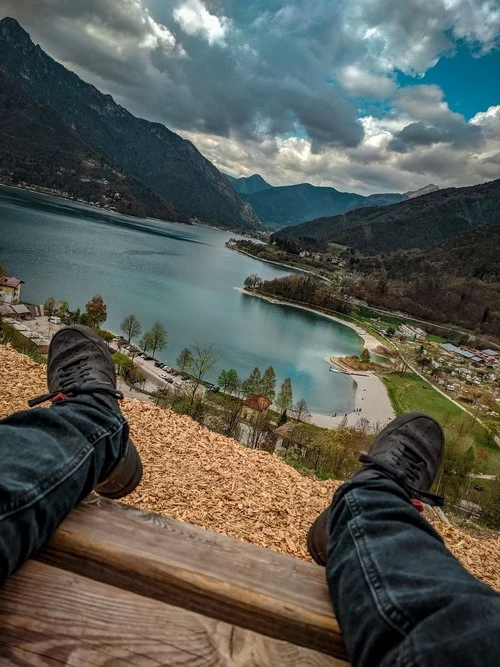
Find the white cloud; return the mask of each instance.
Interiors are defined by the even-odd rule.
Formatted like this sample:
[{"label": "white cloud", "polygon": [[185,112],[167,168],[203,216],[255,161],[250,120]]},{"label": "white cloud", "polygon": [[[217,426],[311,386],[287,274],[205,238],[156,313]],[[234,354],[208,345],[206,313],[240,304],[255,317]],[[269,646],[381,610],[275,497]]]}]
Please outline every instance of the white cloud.
[{"label": "white cloud", "polygon": [[419,0],[379,0],[375,2],[371,0],[344,0],[340,18],[343,33],[346,37],[347,50],[351,63],[374,73],[390,73],[397,69],[411,75],[423,73],[435,64],[443,54],[454,52],[454,40],[461,39],[484,54],[498,45],[500,30],[500,9],[497,0],[434,0],[426,2]]},{"label": "white cloud", "polygon": [[[477,151],[442,143],[417,146],[411,151],[402,153],[391,150],[390,145],[394,138],[408,123],[409,117],[404,111],[402,117],[381,118],[366,116],[361,119],[365,132],[363,141],[356,147],[322,151],[314,154],[308,138],[269,139],[261,144],[251,140],[243,141],[236,137],[223,138],[197,133],[185,133],[220,170],[236,176],[247,176],[257,172],[275,186],[307,181],[317,185],[329,185],[341,190],[370,194],[374,192],[401,192],[422,187],[432,181],[443,187],[471,185],[500,177],[500,104],[478,114],[464,125],[479,127],[487,140]],[[436,95],[437,110],[434,115],[428,108],[429,117],[436,117],[443,113],[439,108],[441,98]]]},{"label": "white cloud", "polygon": [[357,97],[380,100],[385,99],[394,94],[397,89],[397,85],[393,80],[386,76],[372,74],[372,73],[354,65],[348,65],[340,70],[337,77],[343,88],[349,95]]},{"label": "white cloud", "polygon": [[[214,163],[233,174],[249,174],[259,171],[273,183],[282,184],[307,181],[364,193],[413,189],[433,180],[442,185],[463,185],[500,176],[500,112],[497,106],[477,113],[471,121],[450,109],[439,86],[416,85],[397,90],[396,71],[419,76],[446,54],[451,55],[459,38],[477,55],[495,48],[500,34],[500,8],[498,0],[278,0],[40,0],[1,0],[4,13],[16,17],[41,47],[136,114],[160,122],[192,139]],[[366,99],[361,113],[351,100]]]},{"label": "white cloud", "polygon": [[209,12],[200,0],[187,0],[173,10],[173,19],[179,24],[183,31],[189,35],[200,36],[204,37],[210,45],[217,43],[223,44],[229,27],[229,20],[225,17],[218,17]]}]

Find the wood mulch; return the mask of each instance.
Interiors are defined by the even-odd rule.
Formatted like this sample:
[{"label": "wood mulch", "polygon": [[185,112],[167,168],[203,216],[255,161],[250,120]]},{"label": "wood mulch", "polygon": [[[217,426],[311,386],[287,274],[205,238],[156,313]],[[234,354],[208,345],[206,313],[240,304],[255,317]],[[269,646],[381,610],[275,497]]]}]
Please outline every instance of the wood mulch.
[{"label": "wood mulch", "polygon": [[[131,504],[309,561],[305,540],[308,528],[319,512],[326,507],[340,482],[331,480],[323,481],[303,476],[277,456],[258,450],[249,450],[233,440],[210,431],[187,417],[134,400],[124,399],[122,408],[130,423],[132,437],[137,446],[144,464],[144,478],[139,488],[123,501]],[[27,399],[46,390],[45,369],[8,346],[0,346],[0,417],[25,408]],[[448,527],[431,519],[452,552],[474,575],[500,590],[500,537],[496,534],[484,539],[476,538],[455,527]]]}]

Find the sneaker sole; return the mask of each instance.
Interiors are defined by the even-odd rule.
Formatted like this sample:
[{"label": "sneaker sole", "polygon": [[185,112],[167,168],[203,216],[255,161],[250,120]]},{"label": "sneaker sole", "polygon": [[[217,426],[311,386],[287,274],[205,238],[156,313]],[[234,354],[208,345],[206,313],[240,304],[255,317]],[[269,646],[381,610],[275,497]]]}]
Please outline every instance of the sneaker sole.
[{"label": "sneaker sole", "polygon": [[143,475],[143,468],[141,460],[133,442],[129,439],[125,455],[107,478],[99,484],[94,489],[98,494],[111,499],[118,499],[126,496],[133,492],[140,483]]}]

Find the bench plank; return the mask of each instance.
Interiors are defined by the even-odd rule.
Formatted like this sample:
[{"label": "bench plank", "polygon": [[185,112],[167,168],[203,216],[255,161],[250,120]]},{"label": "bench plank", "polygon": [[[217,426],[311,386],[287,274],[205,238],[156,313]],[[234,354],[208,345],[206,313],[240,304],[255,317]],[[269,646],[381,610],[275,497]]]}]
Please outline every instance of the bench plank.
[{"label": "bench plank", "polygon": [[269,666],[341,667],[343,663],[321,653],[269,638],[192,612],[131,593],[40,562],[30,561],[0,589],[0,664],[4,667],[15,665],[60,667],[64,665],[71,667],[156,667],[166,665],[189,667],[229,665],[242,666]]},{"label": "bench plank", "polygon": [[332,612],[323,568],[166,517],[101,498],[92,498],[78,506],[63,523],[39,558],[48,563],[140,595],[181,607],[272,637],[345,659],[346,652],[339,626]]}]

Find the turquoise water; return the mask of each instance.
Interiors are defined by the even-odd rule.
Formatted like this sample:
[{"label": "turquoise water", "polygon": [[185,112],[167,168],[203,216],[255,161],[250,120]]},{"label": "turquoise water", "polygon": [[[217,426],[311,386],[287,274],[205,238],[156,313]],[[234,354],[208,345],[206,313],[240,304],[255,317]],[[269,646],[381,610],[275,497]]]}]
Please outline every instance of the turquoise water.
[{"label": "turquoise water", "polygon": [[8,271],[24,280],[22,299],[40,304],[49,296],[68,300],[72,309],[81,307],[96,293],[101,294],[107,306],[108,317],[105,327],[118,333],[121,319],[129,313],[136,313],[145,331],[156,320],[162,321],[168,329],[168,347],[156,356],[172,364],[181,349],[196,340],[214,346],[220,358],[217,368],[208,379],[214,381],[222,368],[234,368],[245,378],[256,365],[262,369],[273,364],[279,383],[286,377],[291,377],[295,399],[304,398],[312,412],[326,413],[351,411],[353,399],[353,383],[347,376],[329,372],[324,356],[359,354],[363,342],[353,330],[315,314],[267,302],[238,292],[234,287],[241,287],[246,276],[255,272],[265,279],[288,274],[288,270],[262,262],[225,248],[224,244],[233,234],[207,228],[131,218],[103,212],[75,203],[0,186],[0,261]]}]

